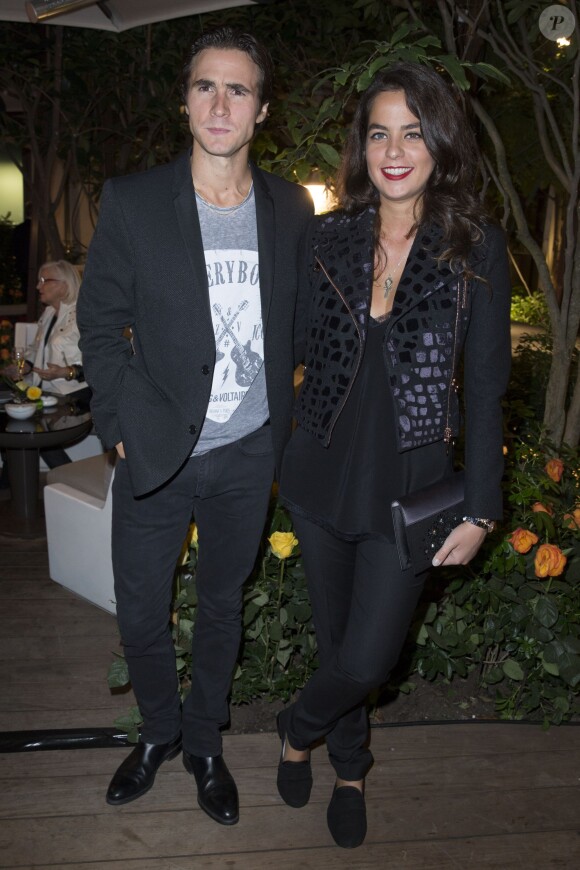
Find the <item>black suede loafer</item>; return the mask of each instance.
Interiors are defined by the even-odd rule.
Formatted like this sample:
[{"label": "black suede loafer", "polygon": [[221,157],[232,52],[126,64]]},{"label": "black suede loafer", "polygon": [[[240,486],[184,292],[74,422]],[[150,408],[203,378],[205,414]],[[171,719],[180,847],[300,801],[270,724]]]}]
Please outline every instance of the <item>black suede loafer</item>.
[{"label": "black suede loafer", "polygon": [[183,751],[183,762],[187,771],[195,777],[198,790],[198,804],[213,820],[223,825],[235,825],[239,820],[239,804],[237,787],[234,780],[227,767],[222,755],[211,757],[200,757]]},{"label": "black suede loafer", "polygon": [[303,761],[285,761],[284,756],[286,741],[284,718],[280,712],[276,720],[278,734],[282,743],[281,752],[277,775],[277,785],[278,791],[285,803],[294,808],[301,808],[307,804],[310,797],[313,781],[310,759]]},{"label": "black suede loafer", "polygon": [[121,805],[134,800],[147,792],[153,785],[157,771],[162,763],[175,757],[181,750],[181,735],[173,741],[165,744],[138,743],[130,754],[122,763],[111,780],[106,796],[107,803],[111,805]]},{"label": "black suede loafer", "polygon": [[367,830],[366,807],[364,795],[359,789],[353,786],[341,786],[334,789],[327,811],[327,822],[330,833],[338,846],[345,848],[354,848],[360,846],[364,841]]}]

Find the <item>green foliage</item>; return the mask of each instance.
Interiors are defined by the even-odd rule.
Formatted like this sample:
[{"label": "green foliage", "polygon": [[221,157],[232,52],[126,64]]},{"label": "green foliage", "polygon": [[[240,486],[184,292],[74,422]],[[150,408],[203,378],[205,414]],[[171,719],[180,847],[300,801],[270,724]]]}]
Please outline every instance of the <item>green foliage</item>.
[{"label": "green foliage", "polygon": [[545,327],[549,320],[546,298],[544,293],[540,292],[536,292],[530,295],[526,294],[518,295],[514,294],[511,305],[511,320],[529,325]]},{"label": "green foliage", "polygon": [[127,713],[119,717],[114,721],[114,725],[122,731],[126,732],[128,741],[132,743],[137,743],[139,739],[139,730],[143,721],[138,707],[132,706]]},{"label": "green foliage", "polygon": [[[346,50],[335,53],[339,63],[330,67],[326,53],[321,62],[305,64],[303,76],[295,74],[296,61],[278,53],[276,60],[282,74],[289,68],[289,79],[298,82],[294,88],[278,94],[272,105],[272,116],[286,118],[286,124],[273,132],[267,130],[256,139],[255,148],[261,165],[294,180],[305,182],[314,170],[320,171],[328,184],[332,185],[349,124],[358,96],[370,83],[375,74],[384,67],[399,61],[410,61],[431,65],[444,72],[462,91],[469,88],[468,72],[485,79],[506,79],[490,64],[473,64],[441,51],[441,42],[436,36],[426,33],[417,23],[406,21],[404,14],[388,12],[383,5],[383,19],[368,30],[368,36],[355,42]],[[379,14],[379,4],[362,0],[353,7],[364,11],[363,26],[369,27],[372,17]],[[354,12],[350,11],[347,31],[340,36],[346,49],[347,34],[352,33]]]},{"label": "green foliage", "polygon": [[[571,517],[580,497],[578,451],[563,450],[564,474],[560,482],[552,480],[544,469],[553,446],[536,440],[517,446],[510,460],[506,481],[506,491],[510,509],[510,529],[523,528],[537,536],[527,553],[518,552],[505,534],[492,536],[474,565],[446,575],[447,583],[442,596],[432,601],[414,629],[417,645],[413,663],[419,674],[427,679],[463,677],[476,668],[481,686],[495,693],[497,711],[501,718],[516,719],[525,717],[541,719],[545,723],[559,723],[580,712],[580,528]],[[568,558],[562,575],[540,578],[537,560],[540,546],[549,542]],[[534,512],[531,506],[540,501],[553,513]]]},{"label": "green foliage", "polygon": [[[531,334],[525,334],[520,337],[518,345],[512,357],[512,368],[509,389],[503,404],[506,435],[507,441],[537,432],[538,423],[543,419],[547,387],[552,359],[552,337],[544,331]],[[567,403],[571,400],[576,380],[571,376],[568,385]],[[577,371],[578,357],[577,348],[572,354],[572,369]]]}]

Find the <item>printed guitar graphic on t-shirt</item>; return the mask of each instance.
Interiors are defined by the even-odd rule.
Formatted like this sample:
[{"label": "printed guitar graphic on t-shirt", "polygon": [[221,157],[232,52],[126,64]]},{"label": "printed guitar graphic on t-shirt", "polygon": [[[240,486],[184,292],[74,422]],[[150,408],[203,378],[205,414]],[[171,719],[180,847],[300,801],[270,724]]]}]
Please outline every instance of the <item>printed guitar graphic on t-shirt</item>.
[{"label": "printed guitar graphic on t-shirt", "polygon": [[231,338],[234,343],[230,356],[236,366],[235,379],[239,386],[250,386],[261,368],[263,362],[261,358],[258,354],[251,350],[251,340],[248,340],[245,345],[240,342],[227,322],[223,317],[221,305],[215,303],[213,307],[220,319],[225,330]]},{"label": "printed guitar graphic on t-shirt", "polygon": [[248,307],[248,303],[247,300],[243,300],[239,305],[237,310],[231,317],[225,326],[226,326],[216,340],[216,363],[223,359],[225,355],[219,349],[219,345],[228,333],[228,328],[232,326],[240,313]]}]

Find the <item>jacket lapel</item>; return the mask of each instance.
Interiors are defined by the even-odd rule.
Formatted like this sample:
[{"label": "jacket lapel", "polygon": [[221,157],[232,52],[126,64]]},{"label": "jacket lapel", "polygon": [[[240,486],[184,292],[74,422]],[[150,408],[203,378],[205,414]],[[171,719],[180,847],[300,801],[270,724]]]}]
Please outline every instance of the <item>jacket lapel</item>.
[{"label": "jacket lapel", "polygon": [[274,270],[276,231],[274,203],[262,172],[252,163],[251,168],[254,185],[258,243],[260,288],[263,328],[266,329],[274,284]]},{"label": "jacket lapel", "polygon": [[370,309],[374,260],[373,226],[375,213],[374,208],[368,208],[364,212],[339,219],[332,213],[326,218],[321,241],[316,254],[332,282],[339,290],[363,333],[366,331]]},{"label": "jacket lapel", "polygon": [[195,192],[191,176],[189,153],[185,153],[176,160],[174,166],[174,203],[178,223],[193,274],[193,288],[200,294],[209,318],[210,316],[208,280],[205,264],[205,257],[198,214],[195,199]]},{"label": "jacket lapel", "polygon": [[72,308],[75,303],[61,303],[53,329],[55,331],[61,328],[66,321]]},{"label": "jacket lapel", "polygon": [[446,263],[438,264],[437,259],[444,249],[442,241],[443,231],[438,227],[428,227],[418,232],[414,241],[395,295],[392,312],[395,319],[440,289],[456,276]]}]

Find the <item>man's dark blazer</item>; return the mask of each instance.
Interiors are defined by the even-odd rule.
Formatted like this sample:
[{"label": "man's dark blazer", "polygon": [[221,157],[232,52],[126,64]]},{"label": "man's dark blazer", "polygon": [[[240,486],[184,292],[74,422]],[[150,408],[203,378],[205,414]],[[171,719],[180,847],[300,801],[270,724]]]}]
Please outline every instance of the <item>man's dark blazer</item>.
[{"label": "man's dark blazer", "polygon": [[[171,163],[137,174],[107,181],[104,186],[98,223],[89,251],[77,308],[85,376],[93,390],[92,409],[96,431],[107,448],[123,441],[134,496],[144,495],[167,482],[188,458],[200,434],[210,396],[216,349],[211,316],[205,259],[188,154],[184,153]],[[290,427],[293,400],[294,334],[303,337],[303,323],[294,324],[297,313],[297,260],[300,239],[313,212],[312,200],[304,189],[252,166],[256,206],[266,379],[273,442],[278,470]],[[134,352],[122,331],[131,326]]]}]

